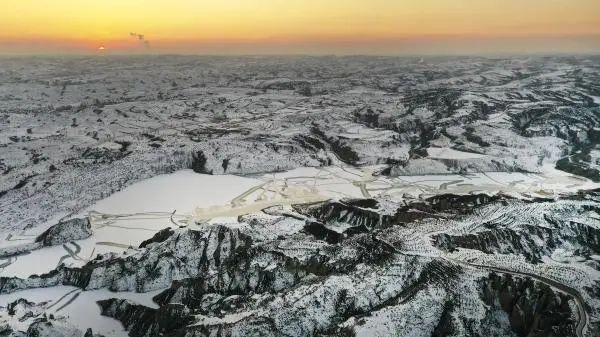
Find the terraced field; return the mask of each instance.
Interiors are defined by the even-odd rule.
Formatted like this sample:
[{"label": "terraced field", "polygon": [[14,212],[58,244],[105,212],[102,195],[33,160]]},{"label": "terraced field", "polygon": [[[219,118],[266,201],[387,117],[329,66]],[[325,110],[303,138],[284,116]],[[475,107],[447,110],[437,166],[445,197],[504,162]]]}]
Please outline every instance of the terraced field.
[{"label": "terraced field", "polygon": [[460,58],[286,57],[175,57],[1,58],[0,64],[0,336],[130,336],[135,337],[174,336],[597,336],[600,332],[600,182],[598,178],[600,114],[600,66],[596,57]]}]

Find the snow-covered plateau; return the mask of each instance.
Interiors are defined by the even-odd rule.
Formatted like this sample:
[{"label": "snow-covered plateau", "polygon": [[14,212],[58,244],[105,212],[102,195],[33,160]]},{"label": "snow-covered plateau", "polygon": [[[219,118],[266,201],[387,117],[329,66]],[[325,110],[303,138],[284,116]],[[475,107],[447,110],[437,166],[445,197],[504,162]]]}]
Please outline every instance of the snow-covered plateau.
[{"label": "snow-covered plateau", "polygon": [[295,57],[103,56],[0,58],[0,337],[63,337],[388,336],[446,336],[593,337],[600,335],[600,57],[557,57],[489,58]]}]

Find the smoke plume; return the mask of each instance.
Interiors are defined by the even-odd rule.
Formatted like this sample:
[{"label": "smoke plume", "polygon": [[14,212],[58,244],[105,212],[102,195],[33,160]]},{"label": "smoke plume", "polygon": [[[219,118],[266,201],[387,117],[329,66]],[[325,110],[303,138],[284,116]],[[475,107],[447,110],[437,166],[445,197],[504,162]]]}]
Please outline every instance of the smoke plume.
[{"label": "smoke plume", "polygon": [[150,41],[145,38],[145,35],[137,33],[131,32],[130,31],[129,35],[137,40],[147,48],[151,47],[150,46]]}]

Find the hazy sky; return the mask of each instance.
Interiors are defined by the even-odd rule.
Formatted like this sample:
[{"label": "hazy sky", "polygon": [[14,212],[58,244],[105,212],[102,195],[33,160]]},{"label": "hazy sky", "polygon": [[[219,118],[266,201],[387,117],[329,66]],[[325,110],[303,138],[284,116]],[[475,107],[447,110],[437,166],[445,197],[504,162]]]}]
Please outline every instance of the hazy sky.
[{"label": "hazy sky", "polygon": [[[394,54],[536,53],[565,52],[581,53],[600,52],[600,0],[121,0],[1,0],[0,5],[0,53],[47,53],[62,52],[85,53],[183,53],[240,54],[285,53]],[[146,43],[129,33],[143,34]]]}]

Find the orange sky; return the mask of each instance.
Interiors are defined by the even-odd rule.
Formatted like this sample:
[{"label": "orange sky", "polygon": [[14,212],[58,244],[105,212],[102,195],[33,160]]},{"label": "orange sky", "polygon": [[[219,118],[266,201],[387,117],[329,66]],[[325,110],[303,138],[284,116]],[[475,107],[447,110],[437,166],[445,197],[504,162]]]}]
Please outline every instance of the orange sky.
[{"label": "orange sky", "polygon": [[[104,52],[167,53],[279,53],[412,54],[510,52],[600,52],[600,0],[233,0],[3,0],[0,4],[0,53],[100,52],[97,48],[104,46]],[[130,31],[143,34],[149,42],[150,47],[130,35]]]}]

